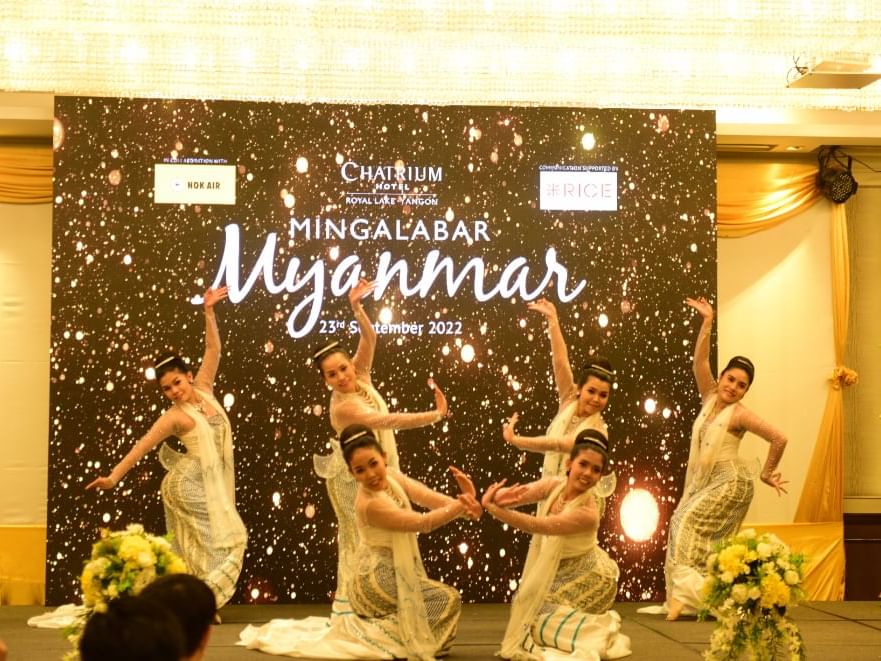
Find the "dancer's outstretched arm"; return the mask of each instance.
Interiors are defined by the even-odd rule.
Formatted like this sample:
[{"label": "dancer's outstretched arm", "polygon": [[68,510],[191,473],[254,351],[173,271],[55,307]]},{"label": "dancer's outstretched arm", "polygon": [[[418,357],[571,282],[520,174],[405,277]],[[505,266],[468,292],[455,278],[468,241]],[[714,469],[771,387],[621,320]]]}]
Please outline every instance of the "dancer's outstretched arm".
[{"label": "dancer's outstretched arm", "polygon": [[[516,425],[519,420],[519,414],[514,413],[503,426],[503,438],[509,443],[521,450],[542,453],[553,451],[567,453],[571,451],[576,437],[576,433],[560,436],[543,435],[531,436],[521,436],[516,433]],[[587,420],[596,424],[582,426],[580,429],[595,428],[607,436],[607,426],[600,416],[596,416],[595,420]]]},{"label": "dancer's outstretched arm", "polygon": [[504,484],[504,480],[489,486],[482,499],[482,504],[485,510],[495,518],[511,526],[528,533],[548,535],[568,535],[581,533],[598,526],[599,516],[595,501],[591,496],[585,500],[584,506],[567,510],[558,514],[550,514],[540,517],[502,507],[496,502],[496,495],[498,491]]},{"label": "dancer's outstretched arm", "polygon": [[201,363],[194,379],[194,386],[213,394],[213,388],[221,356],[221,341],[215,314],[214,307],[218,302],[228,297],[228,290],[226,286],[215,289],[208,288],[204,295],[205,333],[205,348]]},{"label": "dancer's outstretched arm", "polygon": [[695,342],[693,361],[693,372],[702,400],[706,400],[717,389],[717,384],[711,370],[709,362],[710,350],[710,339],[713,325],[714,313],[712,306],[703,296],[696,299],[689,298],[685,299],[686,304],[698,311],[702,318],[702,323]]},{"label": "dancer's outstretched arm", "polygon": [[348,298],[357,323],[359,328],[359,340],[356,352],[352,359],[356,373],[360,375],[369,374],[374,359],[377,340],[377,334],[362,304],[362,299],[375,290],[376,283],[362,278],[349,291]]},{"label": "dancer's outstretched arm", "polygon": [[352,424],[360,424],[372,429],[410,429],[430,425],[444,418],[448,412],[448,406],[446,398],[438,386],[434,385],[435,409],[423,412],[410,412],[382,413],[362,406],[359,402],[352,398],[342,401],[335,405],[334,414],[339,428],[344,428]]},{"label": "dancer's outstretched arm", "polygon": [[546,318],[551,348],[553,368],[558,397],[561,404],[577,393],[577,389],[568,355],[568,349],[559,322],[555,305],[544,298],[526,304],[528,309],[541,313]]}]

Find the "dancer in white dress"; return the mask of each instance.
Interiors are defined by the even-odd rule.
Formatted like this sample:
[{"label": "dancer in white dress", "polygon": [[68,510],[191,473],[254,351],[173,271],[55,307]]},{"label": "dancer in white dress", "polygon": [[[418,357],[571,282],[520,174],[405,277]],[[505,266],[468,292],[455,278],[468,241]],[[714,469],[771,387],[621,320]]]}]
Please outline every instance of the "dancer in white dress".
[{"label": "dancer in white dress", "polygon": [[163,393],[173,403],[107,476],[99,477],[87,485],[87,489],[111,489],[116,487],[134,465],[151,450],[170,437],[178,437],[187,450],[183,454],[163,444],[159,458],[168,472],[161,487],[167,530],[173,534],[172,545],[187,564],[190,572],[203,580],[214,593],[219,608],[233,596],[242,565],[248,534],[235,506],[234,460],[230,422],[222,406],[213,396],[213,386],[221,355],[221,344],[214,311],[215,304],[227,297],[227,288],[206,290],[204,298],[206,328],[205,349],[200,368],[195,376],[183,358],[172,354],[161,357],[155,363],[156,379]]},{"label": "dancer in white dress", "polygon": [[514,413],[503,428],[503,436],[507,442],[522,450],[544,453],[541,477],[555,477],[563,475],[567,458],[573,446],[576,435],[584,429],[595,429],[607,436],[607,426],[601,414],[608,402],[614,376],[611,365],[607,359],[600,357],[593,357],[584,365],[576,384],[555,306],[545,298],[527,304],[528,308],[543,314],[547,321],[553,368],[559,403],[557,412],[545,435],[528,437],[517,435],[515,427],[520,417]]},{"label": "dancer in white dress", "polygon": [[[533,535],[500,652],[501,657],[520,661],[557,658],[588,659],[617,659],[631,654],[629,638],[620,633],[621,618],[612,608],[617,592],[619,572],[617,565],[597,543],[597,531],[605,506],[605,499],[614,489],[614,478],[609,476],[610,468],[608,440],[600,431],[589,429],[578,434],[565,466],[565,477],[546,477],[530,484],[504,487],[504,480],[492,485],[483,496],[482,503],[487,512],[504,523]],[[536,516],[508,509],[540,501]]]},{"label": "dancer in white dress", "polygon": [[[376,284],[362,279],[350,290],[348,298],[359,328],[360,337],[356,353],[352,358],[337,340],[318,348],[311,359],[332,391],[329,408],[331,426],[338,435],[351,424],[364,425],[372,430],[386,455],[389,466],[395,469],[400,468],[394,430],[409,429],[430,425],[442,419],[448,411],[446,398],[439,388],[434,385],[435,409],[423,412],[390,413],[383,398],[373,385],[370,373],[374,359],[377,341],[377,334],[360,301],[374,290]],[[354,503],[357,486],[343,460],[338,443],[333,440],[331,455],[315,455],[314,462],[316,473],[325,480],[328,493],[338,521],[337,547],[338,555],[336,588],[331,615],[343,615],[351,612],[345,590],[358,541],[354,517]]]},{"label": "dancer in white dress", "polygon": [[[296,620],[275,620],[261,627],[248,627],[242,632],[240,644],[266,652],[302,658],[335,659],[383,659],[402,658],[426,661],[448,653],[456,633],[461,606],[460,595],[456,589],[426,577],[416,539],[416,533],[428,533],[462,515],[476,520],[482,514],[470,478],[456,468],[451,469],[462,491],[456,499],[434,491],[388,466],[385,454],[371,430],[361,425],[352,425],[344,430],[340,440],[348,467],[359,486],[355,506],[360,539],[347,589],[354,615],[343,617]],[[427,512],[418,513],[412,509],[411,500],[427,508]]]},{"label": "dancer in white dress", "polygon": [[748,430],[769,442],[769,451],[759,478],[781,495],[786,493],[785,483],[777,469],[787,442],[786,436],[740,403],[753,381],[755,372],[752,361],[742,356],[734,356],[722,371],[718,384],[713,377],[709,363],[711,334],[714,315],[713,308],[705,298],[689,299],[685,302],[700,313],[702,320],[693,356],[693,370],[703,405],[693,427],[683,495],[671,518],[665,564],[666,600],[665,605],[642,608],[639,612],[666,613],[668,620],[676,620],[681,615],[694,615],[702,605],[701,590],[706,572],[706,561],[716,544],[738,532],[752,500],[754,472],[738,455],[740,442]]}]

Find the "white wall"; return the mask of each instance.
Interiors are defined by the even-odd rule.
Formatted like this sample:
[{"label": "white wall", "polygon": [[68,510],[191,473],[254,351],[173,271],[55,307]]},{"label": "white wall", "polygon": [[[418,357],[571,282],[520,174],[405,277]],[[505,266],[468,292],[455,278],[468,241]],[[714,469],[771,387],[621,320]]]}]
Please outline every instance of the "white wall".
[{"label": "white wall", "polygon": [[[719,341],[719,361],[722,367],[733,354],[750,356],[756,366],[755,381],[743,403],[784,432],[790,440],[780,466],[785,478],[790,480],[788,496],[778,497],[774,490],[760,482],[756,482],[756,494],[745,521],[753,523],[779,523],[793,521],[827,397],[827,380],[834,366],[832,318],[829,202],[823,200],[798,216],[769,230],[739,239],[720,239],[718,243]],[[764,463],[768,443],[749,433],[741,446],[741,457],[757,457]]]},{"label": "white wall", "polygon": [[0,205],[0,525],[44,525],[46,521],[47,467],[48,454],[51,269],[51,205]]}]

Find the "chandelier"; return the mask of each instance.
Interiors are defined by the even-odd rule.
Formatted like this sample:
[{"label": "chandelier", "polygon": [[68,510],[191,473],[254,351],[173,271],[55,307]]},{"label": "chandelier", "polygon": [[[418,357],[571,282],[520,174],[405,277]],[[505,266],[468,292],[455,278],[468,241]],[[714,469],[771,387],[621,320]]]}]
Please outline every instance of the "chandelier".
[{"label": "chandelier", "polygon": [[859,89],[806,89],[787,86],[793,70],[802,70],[806,62],[844,52],[861,54],[881,74],[881,3],[876,0],[762,0],[667,0],[659,4],[635,0],[393,0],[158,0],[130,2],[103,0],[2,0],[0,31],[0,90],[147,97],[455,104],[522,104],[624,107],[830,109],[881,110],[881,81]]}]

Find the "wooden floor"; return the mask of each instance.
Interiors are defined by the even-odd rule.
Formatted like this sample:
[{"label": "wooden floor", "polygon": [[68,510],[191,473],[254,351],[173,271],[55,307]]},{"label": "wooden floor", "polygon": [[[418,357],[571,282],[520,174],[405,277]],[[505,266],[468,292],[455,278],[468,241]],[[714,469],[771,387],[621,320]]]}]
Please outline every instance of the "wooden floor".
[{"label": "wooden floor", "polygon": [[[867,602],[810,602],[791,611],[804,637],[808,658],[841,661],[881,661],[881,601]],[[671,623],[658,616],[637,614],[636,609],[642,604],[623,603],[615,605],[623,620],[623,631],[632,639],[633,660],[698,660],[706,647],[714,624],[687,619]],[[207,661],[246,660],[258,661],[269,657],[261,653],[235,646],[239,633],[247,623],[258,624],[274,618],[300,617],[329,614],[328,604],[284,606],[228,606],[221,611],[223,621],[212,634]],[[10,661],[32,661],[57,660],[70,649],[58,630],[40,630],[27,627],[26,620],[47,610],[41,607],[0,606],[0,637],[8,644]],[[450,661],[472,659],[493,660],[510,611],[508,605],[480,604],[464,606],[456,642],[449,657]]]}]

